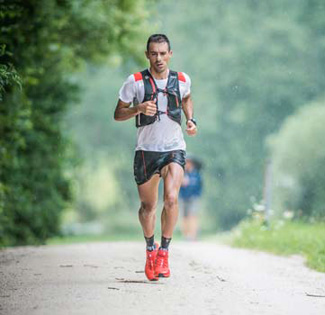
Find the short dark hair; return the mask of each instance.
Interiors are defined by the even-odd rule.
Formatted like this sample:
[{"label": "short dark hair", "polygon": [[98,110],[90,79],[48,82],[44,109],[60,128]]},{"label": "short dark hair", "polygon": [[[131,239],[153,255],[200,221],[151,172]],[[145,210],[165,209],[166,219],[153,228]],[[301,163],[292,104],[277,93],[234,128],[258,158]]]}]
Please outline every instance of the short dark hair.
[{"label": "short dark hair", "polygon": [[167,36],[163,34],[153,34],[148,38],[147,45],[147,51],[149,51],[149,46],[151,42],[157,43],[161,43],[166,42],[168,45],[168,50],[170,51],[171,48],[170,43],[170,42]]}]

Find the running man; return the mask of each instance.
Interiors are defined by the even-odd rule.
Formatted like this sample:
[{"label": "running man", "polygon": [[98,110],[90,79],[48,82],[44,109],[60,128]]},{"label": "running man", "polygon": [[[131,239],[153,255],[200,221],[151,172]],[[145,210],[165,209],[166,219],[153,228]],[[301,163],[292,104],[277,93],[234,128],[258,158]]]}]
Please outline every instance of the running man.
[{"label": "running man", "polygon": [[[169,69],[168,64],[172,55],[169,39],[163,34],[153,34],[148,40],[145,54],[150,64],[150,68],[129,76],[119,91],[119,100],[114,113],[115,120],[124,121],[134,117],[137,129],[137,141],[134,162],[134,174],[138,189],[140,201],[139,218],[143,231],[146,243],[146,255],[145,274],[149,280],[154,281],[161,277],[170,277],[168,258],[168,249],[178,217],[178,197],[183,178],[186,154],[186,147],[181,126],[181,120],[182,108],[186,118],[186,131],[189,136],[194,136],[197,132],[196,122],[193,116],[193,106],[190,94],[191,81],[188,75],[182,72],[176,72]],[[160,248],[154,241],[154,236],[159,182],[162,177],[164,184],[164,204],[161,216],[161,241]]]}]

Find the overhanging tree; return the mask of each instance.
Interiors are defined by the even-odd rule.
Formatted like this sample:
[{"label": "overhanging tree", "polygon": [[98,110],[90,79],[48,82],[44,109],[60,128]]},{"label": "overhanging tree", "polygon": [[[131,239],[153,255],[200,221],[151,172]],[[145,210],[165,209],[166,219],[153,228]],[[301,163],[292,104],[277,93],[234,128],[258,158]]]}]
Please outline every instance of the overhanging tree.
[{"label": "overhanging tree", "polygon": [[140,60],[137,47],[133,41],[146,36],[145,30],[148,13],[146,0],[135,1],[125,0],[51,0],[45,1],[29,0],[7,1],[1,0],[0,5],[1,19],[0,90],[2,98],[0,108],[0,245],[38,243],[58,232],[60,213],[71,199],[69,180],[65,174],[66,165],[71,162],[67,156],[68,140],[62,135],[61,128],[62,120],[67,108],[75,101],[78,94],[78,87],[70,78],[69,74],[80,68],[85,60],[102,62],[113,56],[125,57],[130,55],[136,60]]}]

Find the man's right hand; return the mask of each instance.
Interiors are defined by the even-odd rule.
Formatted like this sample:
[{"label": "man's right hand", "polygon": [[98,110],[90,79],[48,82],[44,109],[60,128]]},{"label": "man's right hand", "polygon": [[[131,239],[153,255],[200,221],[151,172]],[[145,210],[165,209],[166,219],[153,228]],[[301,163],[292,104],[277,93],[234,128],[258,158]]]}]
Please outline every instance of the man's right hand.
[{"label": "man's right hand", "polygon": [[141,113],[148,116],[154,116],[156,113],[157,112],[156,99],[154,100],[147,101],[138,105],[138,107]]}]

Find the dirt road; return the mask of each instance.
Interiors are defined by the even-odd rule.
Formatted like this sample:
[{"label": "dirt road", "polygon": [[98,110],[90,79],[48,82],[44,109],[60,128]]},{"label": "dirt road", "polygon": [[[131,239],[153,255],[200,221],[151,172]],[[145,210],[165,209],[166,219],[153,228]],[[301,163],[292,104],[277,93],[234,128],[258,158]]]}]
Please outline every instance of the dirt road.
[{"label": "dirt road", "polygon": [[163,279],[158,282],[148,282],[143,272],[144,260],[143,243],[96,243],[77,245],[31,247],[8,249],[0,252],[0,314],[124,314],[180,314],[184,315],[225,314],[237,315],[242,314],[277,314],[286,315],[290,314],[319,315],[325,314],[325,274],[312,271],[304,266],[302,258],[298,257],[285,258],[259,252],[231,248],[209,243],[188,243],[174,242],[170,251],[171,278]]}]

